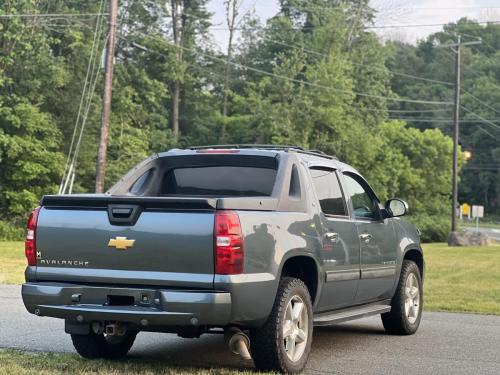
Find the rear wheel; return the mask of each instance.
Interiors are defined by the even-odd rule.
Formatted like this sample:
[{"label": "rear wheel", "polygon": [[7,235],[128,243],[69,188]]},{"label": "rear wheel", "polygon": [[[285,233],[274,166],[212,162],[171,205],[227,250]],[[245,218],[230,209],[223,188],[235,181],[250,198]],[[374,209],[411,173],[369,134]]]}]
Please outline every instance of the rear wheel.
[{"label": "rear wheel", "polygon": [[255,365],[261,371],[278,371],[284,373],[297,373],[302,371],[307,362],[311,346],[313,328],[311,299],[307,288],[301,280],[288,277],[281,279],[276,298],[271,314],[264,326],[251,331],[251,349]]},{"label": "rear wheel", "polygon": [[100,334],[95,333],[91,330],[89,334],[83,335],[71,334],[73,345],[78,354],[87,359],[99,359],[97,358],[114,359],[124,357],[130,350],[136,338],[137,332],[129,331],[125,332],[122,336],[115,335],[111,336],[102,333]]},{"label": "rear wheel", "polygon": [[423,302],[423,291],[420,271],[416,263],[410,260],[404,260],[402,267],[400,278],[396,292],[391,303],[391,311],[381,315],[383,324],[386,331],[391,334],[407,335],[414,334],[420,325]]}]

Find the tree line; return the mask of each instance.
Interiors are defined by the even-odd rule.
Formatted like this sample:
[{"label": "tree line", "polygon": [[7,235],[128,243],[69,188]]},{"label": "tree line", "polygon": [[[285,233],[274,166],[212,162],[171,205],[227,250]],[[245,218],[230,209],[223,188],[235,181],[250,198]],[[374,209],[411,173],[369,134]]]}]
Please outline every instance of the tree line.
[{"label": "tree line", "polygon": [[[251,11],[243,10],[240,0],[225,0],[226,23],[216,25],[207,9],[207,0],[133,1],[122,0],[120,6],[106,184],[108,188],[135,163],[155,152],[195,145],[229,143],[262,143],[293,144],[330,153],[359,169],[382,199],[397,196],[408,200],[413,214],[409,218],[417,223],[427,240],[443,240],[449,228],[451,177],[451,105],[454,87],[433,81],[453,82],[449,51],[434,49],[434,41],[447,42],[458,32],[483,37],[483,44],[466,50],[463,68],[475,73],[465,78],[464,88],[491,108],[464,94],[464,107],[487,120],[495,117],[495,104],[500,96],[498,62],[499,26],[483,26],[465,18],[415,45],[393,42],[383,43],[369,28],[376,16],[367,1],[281,0],[279,12],[264,24]],[[19,238],[26,215],[44,194],[57,193],[67,167],[74,160],[73,193],[93,192],[99,132],[103,74],[101,66],[102,51],[107,39],[106,11],[107,1],[81,1],[16,0],[0,2],[0,25],[0,237]],[[489,167],[499,156],[500,131],[489,124],[472,121],[462,125],[461,146],[472,149],[473,159],[464,165],[460,184],[461,198],[472,203],[483,203],[498,213],[498,170]],[[223,47],[218,46],[211,33],[222,28],[229,39]],[[432,79],[428,81],[411,78],[405,74]],[[477,120],[469,111],[464,119]]]}]

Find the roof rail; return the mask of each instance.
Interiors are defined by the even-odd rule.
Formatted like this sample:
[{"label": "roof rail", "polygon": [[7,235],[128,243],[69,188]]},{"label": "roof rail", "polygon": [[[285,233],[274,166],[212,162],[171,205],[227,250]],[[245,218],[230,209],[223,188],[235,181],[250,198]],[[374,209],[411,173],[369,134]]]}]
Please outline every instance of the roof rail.
[{"label": "roof rail", "polygon": [[329,155],[321,151],[317,150],[290,150],[298,153],[313,156],[320,157],[333,160],[337,160],[338,159],[334,156]]},{"label": "roof rail", "polygon": [[250,149],[255,148],[259,149],[284,150],[294,149],[295,150],[304,150],[302,146],[288,145],[283,145],[261,144],[225,144],[221,145],[216,145],[196,146],[192,146],[187,149],[193,150],[216,149],[226,149],[230,148],[237,149]]},{"label": "roof rail", "polygon": [[217,145],[195,146],[188,147],[189,150],[195,150],[218,149],[255,149],[276,150],[280,150],[288,152],[294,152],[303,154],[313,156],[321,157],[329,159],[336,160],[337,158],[333,156],[327,154],[322,151],[318,150],[307,150],[300,146],[290,145],[282,145],[260,144],[226,144],[224,145]]}]

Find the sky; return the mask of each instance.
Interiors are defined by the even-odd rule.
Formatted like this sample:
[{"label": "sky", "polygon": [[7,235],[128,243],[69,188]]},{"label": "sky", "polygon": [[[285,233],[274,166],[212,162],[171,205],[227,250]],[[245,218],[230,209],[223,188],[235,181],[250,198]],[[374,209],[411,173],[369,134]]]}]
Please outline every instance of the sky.
[{"label": "sky", "polygon": [[[398,25],[416,25],[443,24],[456,21],[465,16],[482,22],[489,21],[500,21],[500,0],[376,0],[372,0],[371,4],[378,12],[375,26]],[[409,43],[413,43],[441,29],[441,26],[420,26],[416,27],[383,28],[376,31],[383,39],[395,39]],[[256,14],[264,25],[266,20],[274,15],[279,9],[277,0],[242,0],[240,15],[254,8]],[[208,8],[213,14],[215,28],[227,28],[225,17],[224,0],[210,0]],[[215,42],[223,49],[227,47],[228,32],[224,30],[212,30]]]}]

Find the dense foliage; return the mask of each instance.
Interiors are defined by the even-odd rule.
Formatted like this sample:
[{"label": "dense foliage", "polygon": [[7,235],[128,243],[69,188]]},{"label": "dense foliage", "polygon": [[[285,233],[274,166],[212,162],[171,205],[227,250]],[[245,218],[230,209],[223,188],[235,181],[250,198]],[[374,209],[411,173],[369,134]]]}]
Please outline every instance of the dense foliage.
[{"label": "dense foliage", "polygon": [[[451,82],[450,63],[444,50],[437,52],[431,47],[434,40],[446,42],[459,27],[486,40],[483,46],[465,51],[465,64],[478,75],[464,81],[468,90],[493,106],[500,93],[497,83],[500,77],[494,54],[500,28],[494,26],[482,27],[467,21],[449,27],[416,46],[394,43],[384,44],[366,28],[375,16],[365,1],[343,1],[281,0],[281,11],[262,26],[252,13],[238,14],[239,36],[223,54],[210,35],[211,16],[206,10],[206,0],[122,1],[116,59],[106,184],[110,186],[130,167],[149,154],[174,147],[222,143],[272,143],[295,144],[333,154],[358,168],[372,184],[382,200],[397,195],[409,201],[415,220],[422,223],[429,239],[442,240],[447,231],[451,172],[451,144],[449,123],[422,125],[414,121],[390,120],[394,109],[437,109],[426,117],[451,116],[448,107],[394,101],[395,97],[445,101],[451,100],[453,87],[413,80],[392,74],[389,69]],[[85,81],[95,94],[87,97],[88,111],[77,160],[73,192],[93,192],[99,130],[103,72],[98,70],[101,51],[105,43],[107,27],[100,17],[13,17],[0,19],[0,237],[18,237],[17,227],[42,194],[57,192],[71,145]],[[107,2],[27,0],[0,1],[0,13],[96,13],[106,10]],[[466,170],[461,185],[462,196],[473,203],[487,203],[498,210],[498,171],[487,171],[471,174]],[[478,147],[476,159],[499,158],[498,142],[487,137],[471,124],[465,128],[462,139],[465,147]],[[465,106],[486,118],[496,114],[465,96]],[[94,57],[96,72],[94,81],[87,77],[88,64]]]}]

